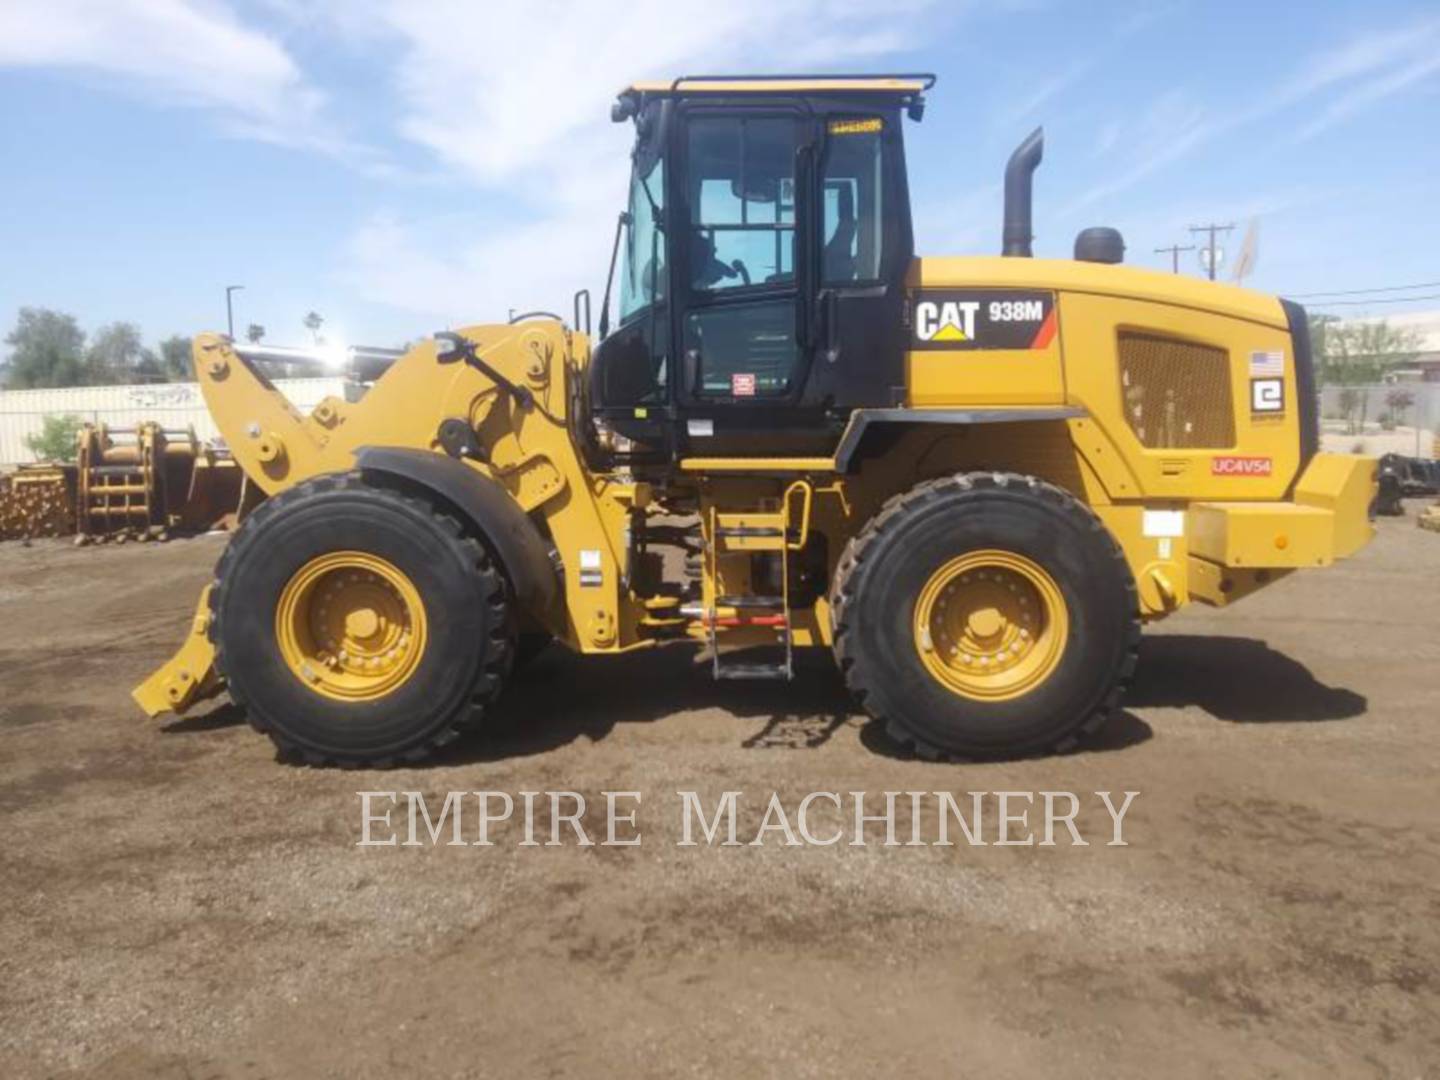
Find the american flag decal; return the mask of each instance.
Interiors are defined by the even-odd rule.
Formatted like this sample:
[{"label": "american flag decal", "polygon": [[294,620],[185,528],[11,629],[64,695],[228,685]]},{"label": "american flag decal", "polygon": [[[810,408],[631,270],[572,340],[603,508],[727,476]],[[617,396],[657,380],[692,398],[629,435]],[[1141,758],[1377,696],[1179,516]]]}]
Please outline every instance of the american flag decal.
[{"label": "american flag decal", "polygon": [[1272,377],[1283,377],[1284,371],[1284,351],[1256,351],[1251,353],[1250,360],[1250,374],[1251,378]]}]

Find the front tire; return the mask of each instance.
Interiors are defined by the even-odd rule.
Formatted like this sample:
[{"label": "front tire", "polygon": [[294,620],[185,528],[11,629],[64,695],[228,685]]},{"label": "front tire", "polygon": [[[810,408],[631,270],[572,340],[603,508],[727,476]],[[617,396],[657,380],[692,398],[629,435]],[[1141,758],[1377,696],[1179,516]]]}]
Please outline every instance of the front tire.
[{"label": "front tire", "polygon": [[891,500],[847,547],[837,569],[831,600],[836,657],[851,691],[894,738],[926,757],[1003,758],[1073,748],[1081,736],[1098,729],[1117,707],[1136,663],[1140,633],[1135,586],[1123,553],[1098,517],[1067,493],[1035,478],[1003,473],[976,473],[933,480]]},{"label": "front tire", "polygon": [[218,563],[212,597],[212,630],[217,666],[254,727],[270,736],[284,758],[319,764],[383,766],[419,760],[473,726],[502,689],[514,656],[513,625],[505,583],[483,545],[453,518],[426,501],[400,491],[367,485],[357,473],[322,475],[266,501],[247,518]]}]

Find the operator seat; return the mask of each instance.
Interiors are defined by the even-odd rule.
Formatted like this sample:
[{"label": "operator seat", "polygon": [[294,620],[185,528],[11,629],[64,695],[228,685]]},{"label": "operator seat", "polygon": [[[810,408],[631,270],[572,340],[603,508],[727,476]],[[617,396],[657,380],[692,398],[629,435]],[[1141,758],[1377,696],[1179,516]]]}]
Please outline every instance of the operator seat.
[{"label": "operator seat", "polygon": [[856,261],[854,253],[854,245],[858,229],[854,211],[853,191],[847,185],[837,189],[837,222],[834,234],[825,245],[823,253],[824,274],[827,281],[853,280],[856,275]]}]

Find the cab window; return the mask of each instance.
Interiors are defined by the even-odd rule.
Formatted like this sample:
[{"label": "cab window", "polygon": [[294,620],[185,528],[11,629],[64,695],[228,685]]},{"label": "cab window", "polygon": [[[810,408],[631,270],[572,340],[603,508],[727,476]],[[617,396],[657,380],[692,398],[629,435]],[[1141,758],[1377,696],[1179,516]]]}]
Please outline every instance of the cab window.
[{"label": "cab window", "polygon": [[880,274],[884,201],[882,137],[884,124],[880,117],[831,119],[827,125],[827,142],[822,174],[822,269],[824,284],[832,285],[879,280]]},{"label": "cab window", "polygon": [[665,238],[662,229],[664,198],[664,161],[657,157],[645,175],[637,169],[632,178],[628,207],[630,222],[625,238],[624,261],[620,286],[620,322],[653,303],[664,299],[666,276]]},{"label": "cab window", "polygon": [[795,262],[795,121],[768,117],[695,117],[689,125],[688,150],[690,220],[689,229],[691,287],[698,292],[714,293],[747,286],[793,282]]}]

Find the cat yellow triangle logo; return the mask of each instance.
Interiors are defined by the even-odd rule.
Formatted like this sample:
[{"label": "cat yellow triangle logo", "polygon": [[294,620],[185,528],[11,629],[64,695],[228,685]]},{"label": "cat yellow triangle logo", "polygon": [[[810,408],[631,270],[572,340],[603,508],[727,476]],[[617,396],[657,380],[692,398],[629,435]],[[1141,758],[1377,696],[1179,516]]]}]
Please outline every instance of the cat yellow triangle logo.
[{"label": "cat yellow triangle logo", "polygon": [[917,302],[914,322],[916,337],[921,341],[957,344],[975,341],[976,313],[980,306],[980,301],[927,301]]}]

